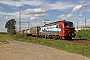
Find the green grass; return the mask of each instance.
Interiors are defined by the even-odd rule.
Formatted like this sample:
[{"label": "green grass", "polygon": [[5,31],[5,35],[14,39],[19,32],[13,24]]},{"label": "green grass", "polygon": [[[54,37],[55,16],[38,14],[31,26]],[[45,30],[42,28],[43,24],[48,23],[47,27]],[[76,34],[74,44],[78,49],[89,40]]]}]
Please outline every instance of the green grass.
[{"label": "green grass", "polygon": [[8,43],[7,40],[8,37],[9,39],[9,35],[7,34],[0,34],[0,42],[3,43]]},{"label": "green grass", "polygon": [[5,38],[0,38],[0,42],[4,43],[5,42],[6,42]]},{"label": "green grass", "polygon": [[47,46],[58,49],[63,50],[70,52],[71,52],[84,55],[85,56],[90,57],[90,43],[89,41],[86,45],[76,44],[72,43],[63,41],[61,40],[54,40],[48,39],[48,40],[41,38],[37,38],[29,36],[31,37],[28,37],[23,34],[18,35],[18,34],[13,37],[16,41],[17,40],[25,42],[33,43],[42,45]]},{"label": "green grass", "polygon": [[90,40],[90,30],[82,30],[74,32],[76,33],[76,37],[74,38],[80,38]]}]

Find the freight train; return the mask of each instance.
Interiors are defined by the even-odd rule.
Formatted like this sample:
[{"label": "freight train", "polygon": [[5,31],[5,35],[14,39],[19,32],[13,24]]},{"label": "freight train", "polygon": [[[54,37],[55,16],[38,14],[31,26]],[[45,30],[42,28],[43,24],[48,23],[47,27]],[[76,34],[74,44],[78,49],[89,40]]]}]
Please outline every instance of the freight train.
[{"label": "freight train", "polygon": [[71,38],[75,37],[76,34],[74,33],[75,29],[73,26],[73,23],[69,21],[63,20],[64,21],[51,22],[53,23],[46,24],[43,26],[39,26],[33,27],[27,30],[26,34],[28,35],[37,36],[43,38],[47,38],[60,39],[73,39]]}]

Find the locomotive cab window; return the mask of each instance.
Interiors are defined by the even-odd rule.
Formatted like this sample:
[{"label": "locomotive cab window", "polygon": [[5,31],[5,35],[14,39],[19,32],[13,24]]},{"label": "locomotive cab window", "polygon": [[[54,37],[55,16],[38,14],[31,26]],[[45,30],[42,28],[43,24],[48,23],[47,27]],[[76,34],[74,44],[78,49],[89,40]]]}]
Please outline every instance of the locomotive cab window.
[{"label": "locomotive cab window", "polygon": [[74,27],[73,26],[73,23],[71,22],[64,22],[65,27],[70,28]]},{"label": "locomotive cab window", "polygon": [[62,28],[62,26],[61,25],[57,25],[56,28]]}]

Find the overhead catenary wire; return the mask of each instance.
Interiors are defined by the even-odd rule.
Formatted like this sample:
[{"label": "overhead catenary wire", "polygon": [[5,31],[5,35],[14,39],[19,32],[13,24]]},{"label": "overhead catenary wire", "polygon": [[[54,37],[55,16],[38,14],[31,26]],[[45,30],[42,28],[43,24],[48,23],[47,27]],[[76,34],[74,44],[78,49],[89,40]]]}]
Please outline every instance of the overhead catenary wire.
[{"label": "overhead catenary wire", "polygon": [[68,0],[65,1],[65,2],[60,5],[61,8],[64,4],[66,4]]}]

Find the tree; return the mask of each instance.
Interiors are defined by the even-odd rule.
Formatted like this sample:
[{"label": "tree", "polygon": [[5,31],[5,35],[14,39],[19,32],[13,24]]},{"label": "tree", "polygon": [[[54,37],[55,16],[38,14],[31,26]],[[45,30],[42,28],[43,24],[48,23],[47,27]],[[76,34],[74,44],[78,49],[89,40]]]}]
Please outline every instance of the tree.
[{"label": "tree", "polygon": [[5,25],[5,28],[8,30],[6,31],[13,34],[12,31],[16,32],[15,31],[16,27],[15,25],[16,23],[15,19],[10,19],[12,20],[7,21]]}]

